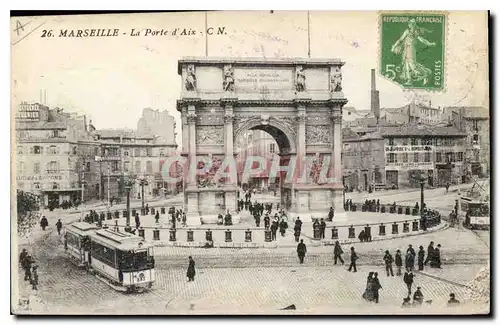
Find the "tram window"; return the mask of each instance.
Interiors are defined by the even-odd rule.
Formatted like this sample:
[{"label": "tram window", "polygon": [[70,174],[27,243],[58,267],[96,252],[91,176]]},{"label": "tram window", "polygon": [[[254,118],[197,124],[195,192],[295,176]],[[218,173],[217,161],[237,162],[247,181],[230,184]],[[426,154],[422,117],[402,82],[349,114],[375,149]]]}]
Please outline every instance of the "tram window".
[{"label": "tram window", "polygon": [[95,242],[92,242],[91,246],[92,252],[92,257],[106,264],[111,266],[115,266],[115,250],[109,248]]},{"label": "tram window", "polygon": [[80,248],[80,242],[79,237],[71,233],[67,233],[67,245],[75,247]]}]

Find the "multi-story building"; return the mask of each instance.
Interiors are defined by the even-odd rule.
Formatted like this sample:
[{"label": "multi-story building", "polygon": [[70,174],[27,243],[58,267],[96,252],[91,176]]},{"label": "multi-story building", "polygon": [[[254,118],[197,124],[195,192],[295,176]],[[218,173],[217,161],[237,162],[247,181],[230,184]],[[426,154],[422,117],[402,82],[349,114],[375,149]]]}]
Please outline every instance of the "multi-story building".
[{"label": "multi-story building", "polygon": [[417,125],[407,125],[396,127],[387,127],[381,128],[380,133],[384,140],[385,170],[385,178],[387,186],[408,187],[419,186],[420,178],[425,177],[427,185],[437,187],[462,182],[464,173],[465,139],[466,135],[453,127],[432,126],[421,124]]},{"label": "multi-story building", "polygon": [[452,107],[446,109],[451,110],[451,121],[453,125],[467,135],[466,142],[466,152],[465,159],[467,167],[467,175],[475,175],[483,177],[490,173],[490,129],[489,110],[483,107]]},{"label": "multi-story building", "polygon": [[[16,184],[18,189],[33,192],[41,197],[44,206],[57,206],[65,201],[74,202],[83,199],[84,201],[94,196],[92,189],[96,189],[99,182],[98,177],[93,177],[89,174],[84,175],[84,168],[79,155],[79,141],[92,142],[92,138],[88,132],[86,126],[85,116],[65,113],[59,108],[51,109],[38,103],[30,104],[23,102],[17,107],[15,128],[16,136],[16,157],[15,161],[16,169]],[[87,184],[87,191],[83,185]]]},{"label": "multi-story building", "polygon": [[442,118],[443,113],[441,109],[437,107],[431,107],[430,104],[426,105],[422,103],[412,102],[402,107],[396,108],[385,108],[381,109],[381,120],[385,121],[388,124],[405,124],[412,123],[416,124],[418,123],[432,125],[436,125],[442,123],[443,116]]},{"label": "multi-story building", "polygon": [[361,136],[349,129],[343,129],[343,145],[342,154],[343,182],[348,191],[353,190],[367,190],[372,186],[385,183],[383,178],[384,174],[385,161],[384,154],[384,141],[378,132],[369,133]]},{"label": "multi-story building", "polygon": [[350,189],[367,190],[370,185],[381,187],[414,187],[419,186],[421,178],[424,174],[427,185],[436,187],[465,181],[465,143],[466,135],[453,127],[432,126],[419,124],[396,126],[382,126],[365,133],[360,133],[349,130],[343,130],[343,168],[344,184]]},{"label": "multi-story building", "polygon": [[175,120],[173,116],[169,115],[168,111],[164,111],[154,110],[150,108],[144,108],[142,114],[142,116],[139,120],[137,124],[137,137],[149,137],[154,136],[157,143],[170,143],[175,142],[176,134],[175,130],[176,126]]},{"label": "multi-story building", "polygon": [[109,188],[110,197],[122,197],[125,193],[125,188],[123,188],[123,178],[135,180],[134,184],[131,189],[131,196],[135,198],[141,198],[142,186],[144,186],[144,196],[149,197],[158,195],[162,195],[166,192],[175,192],[180,184],[175,184],[167,183],[162,175],[163,169],[163,165],[167,157],[175,154],[177,147],[173,138],[169,144],[164,141],[157,141],[157,138],[152,136],[138,136],[136,132],[132,130],[122,129],[106,129],[95,131],[97,138],[101,145],[101,155],[98,159],[100,162],[100,169],[103,180],[102,189],[101,193],[107,193]]}]

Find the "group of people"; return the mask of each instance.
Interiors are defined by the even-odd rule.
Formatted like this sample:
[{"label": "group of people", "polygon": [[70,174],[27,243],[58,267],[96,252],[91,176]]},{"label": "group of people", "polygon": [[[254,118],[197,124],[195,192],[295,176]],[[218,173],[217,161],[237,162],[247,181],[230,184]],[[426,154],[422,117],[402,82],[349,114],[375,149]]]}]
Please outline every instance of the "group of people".
[{"label": "group of people", "polygon": [[[187,219],[186,212],[181,209],[177,209],[176,207],[172,206],[173,207],[169,208],[168,214],[170,215],[170,221],[173,229],[175,229],[177,223],[181,223],[182,221],[182,227],[187,227]],[[159,215],[158,212],[155,216],[156,220],[159,220]]]},{"label": "group of people", "polygon": [[20,252],[19,262],[21,266],[24,271],[24,280],[29,282],[31,285],[33,290],[38,290],[38,270],[37,272],[38,267],[35,263],[35,262],[34,258],[30,255],[29,254],[26,249],[23,249],[21,253]]},{"label": "group of people", "polygon": [[285,212],[280,210],[279,214],[275,212],[272,222],[270,217],[268,213],[264,218],[264,225],[266,230],[270,230],[271,232],[271,240],[275,241],[276,239],[278,229],[279,229],[281,236],[284,237],[287,229],[288,229],[288,218]]},{"label": "group of people", "polygon": [[378,303],[379,301],[379,290],[383,288],[382,287],[379,280],[377,272],[369,272],[369,274],[367,278],[366,288],[363,294],[362,293],[362,298],[366,300],[366,301]]},{"label": "group of people", "polygon": [[[431,241],[427,249],[427,257],[423,246],[419,246],[418,254],[410,243],[408,247],[404,259],[404,263],[405,269],[413,271],[415,268],[415,259],[417,259],[418,269],[420,271],[424,270],[424,267],[429,261],[432,268],[441,268],[440,249],[441,245],[438,244],[436,248],[434,248],[434,242]],[[397,249],[394,259],[388,250],[385,251],[384,260],[387,276],[394,276],[393,263],[396,265],[396,276],[402,276],[403,258],[400,250]]]}]

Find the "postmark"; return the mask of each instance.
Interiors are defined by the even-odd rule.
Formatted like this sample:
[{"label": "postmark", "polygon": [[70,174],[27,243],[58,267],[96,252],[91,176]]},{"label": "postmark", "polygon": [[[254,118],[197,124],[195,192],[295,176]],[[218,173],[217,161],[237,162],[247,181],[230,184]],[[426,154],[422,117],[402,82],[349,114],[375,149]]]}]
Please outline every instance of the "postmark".
[{"label": "postmark", "polygon": [[383,76],[406,89],[419,89],[435,91],[443,91],[445,82],[445,52],[446,15],[439,13],[394,13],[389,12],[380,14],[380,71]]}]

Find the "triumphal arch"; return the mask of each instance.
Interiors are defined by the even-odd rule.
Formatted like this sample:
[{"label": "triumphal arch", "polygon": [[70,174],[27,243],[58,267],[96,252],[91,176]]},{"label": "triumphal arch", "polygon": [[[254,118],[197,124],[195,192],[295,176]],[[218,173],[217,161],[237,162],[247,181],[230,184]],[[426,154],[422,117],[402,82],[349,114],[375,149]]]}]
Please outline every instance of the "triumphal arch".
[{"label": "triumphal arch", "polygon": [[343,212],[343,194],[341,157],[342,143],[341,135],[342,121],[342,107],[348,102],[342,91],[342,61],[337,59],[245,59],[223,58],[184,58],[178,62],[178,72],[182,80],[182,92],[176,108],[181,112],[183,154],[188,162],[190,173],[185,173],[185,207],[188,217],[188,223],[192,225],[207,221],[212,216],[228,211],[233,215],[237,214],[237,202],[239,190],[237,180],[232,177],[220,178],[214,177],[220,167],[226,171],[235,165],[221,167],[226,158],[235,159],[235,139],[247,130],[262,129],[274,137],[279,147],[279,166],[288,166],[288,170],[278,167],[281,186],[281,196],[282,204],[290,214],[326,216],[329,208],[334,205],[336,216]]}]

